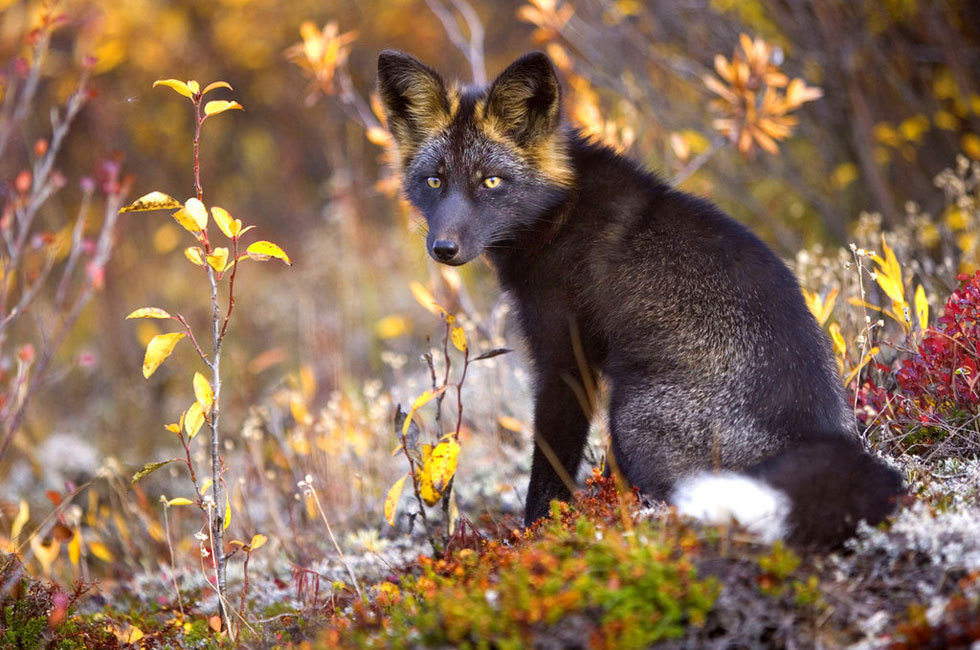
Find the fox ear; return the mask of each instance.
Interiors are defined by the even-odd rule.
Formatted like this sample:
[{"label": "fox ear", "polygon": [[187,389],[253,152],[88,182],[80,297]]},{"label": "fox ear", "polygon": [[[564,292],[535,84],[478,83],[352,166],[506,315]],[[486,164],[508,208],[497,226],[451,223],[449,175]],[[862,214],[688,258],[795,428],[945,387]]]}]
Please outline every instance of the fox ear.
[{"label": "fox ear", "polygon": [[532,52],[523,56],[510,65],[491,85],[486,102],[486,116],[498,121],[499,126],[522,146],[532,142],[537,138],[551,134],[558,126],[560,121],[560,87],[553,64],[546,54],[539,52]]},{"label": "fox ear", "polygon": [[447,94],[442,80],[436,71],[409,54],[394,50],[385,50],[380,53],[378,61],[378,83],[380,99],[386,116],[388,126],[397,144],[403,161],[411,156],[426,136],[447,126],[449,121],[449,110]]}]

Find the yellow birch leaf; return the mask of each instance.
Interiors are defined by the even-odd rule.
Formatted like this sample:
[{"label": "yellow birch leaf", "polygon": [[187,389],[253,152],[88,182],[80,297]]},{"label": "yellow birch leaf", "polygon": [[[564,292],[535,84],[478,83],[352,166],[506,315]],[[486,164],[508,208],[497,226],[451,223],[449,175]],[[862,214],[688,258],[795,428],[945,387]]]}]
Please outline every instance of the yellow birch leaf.
[{"label": "yellow birch leaf", "polygon": [[213,484],[213,479],[207,478],[202,482],[200,490],[201,493],[204,494],[210,489]]},{"label": "yellow birch leaf", "polygon": [[153,318],[162,319],[173,318],[170,314],[161,308],[151,307],[145,307],[135,310],[128,315],[127,315],[126,319],[142,318]]},{"label": "yellow birch leaf", "polygon": [[230,503],[230,499],[227,490],[225,494],[226,498],[226,505],[223,526],[223,531],[229,527],[232,515],[232,512]]},{"label": "yellow birch leaf", "polygon": [[226,237],[230,239],[234,237],[236,233],[233,229],[234,220],[226,210],[217,206],[211,207],[211,215],[221,231]]},{"label": "yellow birch leaf", "polygon": [[254,551],[262,546],[266,543],[268,538],[262,534],[254,534],[249,544],[250,548]]},{"label": "yellow birch leaf", "polygon": [[227,248],[223,247],[218,247],[213,250],[212,254],[206,255],[206,260],[209,266],[220,273],[224,271],[228,262],[229,252]]},{"label": "yellow birch leaf", "polygon": [[165,429],[171,433],[178,434],[181,430],[181,425],[177,423],[173,423],[165,425]]},{"label": "yellow birch leaf", "polygon": [[919,322],[920,330],[924,331],[928,327],[929,305],[925,294],[924,287],[920,284],[917,288],[914,297],[915,310],[918,321]]},{"label": "yellow birch leaf", "polygon": [[448,311],[439,305],[432,293],[424,286],[420,282],[412,281],[409,286],[410,290],[417,302],[427,310],[434,314],[439,314],[448,315]]},{"label": "yellow birch leaf", "polygon": [[200,87],[199,83],[195,80],[190,80],[186,82],[188,88],[193,94],[197,95],[200,91]]},{"label": "yellow birch leaf", "polygon": [[184,422],[184,428],[189,440],[196,436],[205,420],[204,410],[200,402],[195,401],[187,410]]},{"label": "yellow birch leaf", "polygon": [[213,390],[208,380],[199,372],[195,372],[193,379],[193,386],[196,400],[205,410],[210,409],[213,402]]},{"label": "yellow birch leaf", "polygon": [[454,326],[451,330],[450,338],[455,348],[461,352],[465,352],[467,345],[466,336],[462,326]]},{"label": "yellow birch leaf", "polygon": [[184,205],[184,209],[197,225],[197,230],[203,230],[207,227],[208,221],[208,212],[204,205],[199,199],[192,197],[187,200]]},{"label": "yellow birch leaf", "polygon": [[161,86],[165,86],[170,88],[182,95],[189,98],[192,98],[193,94],[187,83],[176,79],[166,79],[164,80],[157,80],[153,83],[153,87]]},{"label": "yellow birch leaf", "polygon": [[143,638],[144,634],[137,626],[131,625],[124,636],[121,640],[125,643],[132,644],[136,644],[139,640]]},{"label": "yellow birch leaf", "polygon": [[177,498],[170,499],[167,503],[168,506],[177,506],[192,505],[193,503],[191,500],[183,497],[175,497]]},{"label": "yellow birch leaf", "polygon": [[198,226],[196,221],[190,214],[185,207],[182,207],[171,215],[178,224],[190,233],[197,235],[201,230]]},{"label": "yellow birch leaf", "polygon": [[184,253],[186,258],[195,265],[203,267],[205,263],[203,250],[199,247],[193,246],[185,249]]},{"label": "yellow birch leaf", "polygon": [[242,105],[236,101],[214,100],[206,103],[204,110],[207,116],[218,114],[230,110],[244,110]]},{"label": "yellow birch leaf", "polygon": [[455,474],[460,444],[451,438],[438,443],[431,453],[430,474],[433,486],[436,491],[442,492]]},{"label": "yellow birch leaf", "polygon": [[844,386],[848,385],[866,364],[878,353],[879,349],[878,347],[873,347],[864,357],[861,361],[858,366],[853,369],[844,380]]},{"label": "yellow birch leaf", "polygon": [[445,386],[434,390],[430,389],[423,392],[420,396],[416,398],[404,422],[402,432],[403,436],[407,435],[413,417],[417,410],[432,400],[440,395],[446,390]]},{"label": "yellow birch leaf", "polygon": [[177,332],[157,335],[152,338],[147,346],[143,364],[143,374],[145,378],[149,378],[155,371],[169,356],[178,342],[187,335],[184,333]]},{"label": "yellow birch leaf", "polygon": [[81,535],[79,530],[75,529],[72,537],[68,544],[68,554],[71,564],[76,567],[79,565],[81,553]]},{"label": "yellow birch leaf", "polygon": [[18,512],[14,519],[11,530],[11,536],[12,542],[16,544],[18,537],[29,520],[29,506],[26,500],[21,499],[19,503]]},{"label": "yellow birch leaf", "polygon": [[153,191],[141,197],[129,205],[119,210],[120,213],[168,209],[178,208],[182,205],[176,199],[164,193],[157,191]]},{"label": "yellow birch leaf", "polygon": [[421,470],[421,474],[418,478],[419,482],[419,494],[426,503],[431,506],[438,502],[442,495],[434,489],[431,473],[431,467],[432,445],[423,443],[422,448],[424,462]]},{"label": "yellow birch leaf", "polygon": [[384,502],[384,514],[386,522],[393,527],[397,506],[408,474],[405,474],[397,481],[393,485],[388,492]]},{"label": "yellow birch leaf", "polygon": [[216,81],[207,85],[202,92],[202,96],[218,88],[226,88],[230,90],[234,90],[231,85],[224,81]]},{"label": "yellow birch leaf", "polygon": [[284,251],[277,245],[271,242],[262,240],[255,242],[248,246],[246,253],[253,259],[260,261],[264,261],[270,258],[276,258],[281,260],[291,266],[291,261]]},{"label": "yellow birch leaf", "polygon": [[105,545],[100,542],[96,541],[88,544],[89,551],[96,557],[104,562],[111,563],[114,558],[113,554],[108,549]]}]

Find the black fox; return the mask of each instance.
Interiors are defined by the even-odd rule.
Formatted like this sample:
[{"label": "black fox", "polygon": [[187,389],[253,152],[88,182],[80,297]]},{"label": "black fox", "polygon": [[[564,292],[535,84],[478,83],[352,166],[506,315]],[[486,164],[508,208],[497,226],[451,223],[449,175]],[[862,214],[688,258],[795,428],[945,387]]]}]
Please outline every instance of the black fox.
[{"label": "black fox", "polygon": [[[408,54],[388,50],[379,54],[379,94],[397,147],[405,194],[427,219],[427,250],[437,262],[459,266],[484,253],[512,299],[534,363],[536,442],[526,506],[526,524],[546,514],[551,499],[569,497],[561,475],[576,476],[590,424],[572,385],[588,380],[582,373],[602,372],[610,388],[609,414],[613,456],[627,480],[652,498],[672,501],[681,512],[711,520],[734,518],[768,539],[784,538],[801,545],[835,546],[851,535],[860,519],[876,524],[889,514],[904,486],[900,474],[861,449],[827,338],[806,307],[796,278],[764,243],[709,202],[677,190],[623,156],[582,136],[561,119],[559,81],[547,55],[532,52],[517,60],[486,88],[447,86],[435,71]],[[582,353],[593,370],[582,370]]]}]

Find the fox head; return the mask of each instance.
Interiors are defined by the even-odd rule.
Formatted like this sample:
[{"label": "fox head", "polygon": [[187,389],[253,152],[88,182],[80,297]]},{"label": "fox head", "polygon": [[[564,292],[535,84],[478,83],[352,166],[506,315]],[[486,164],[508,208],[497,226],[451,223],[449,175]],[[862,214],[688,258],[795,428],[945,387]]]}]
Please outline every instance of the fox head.
[{"label": "fox head", "polygon": [[520,232],[535,227],[544,213],[559,203],[574,183],[560,111],[560,86],[550,59],[538,51],[519,58],[485,88],[447,87],[437,72],[410,55],[387,49],[380,54],[378,64],[379,93],[389,128],[396,142],[404,192],[428,222],[427,251],[437,261],[452,265],[464,264],[494,246],[504,246]]}]

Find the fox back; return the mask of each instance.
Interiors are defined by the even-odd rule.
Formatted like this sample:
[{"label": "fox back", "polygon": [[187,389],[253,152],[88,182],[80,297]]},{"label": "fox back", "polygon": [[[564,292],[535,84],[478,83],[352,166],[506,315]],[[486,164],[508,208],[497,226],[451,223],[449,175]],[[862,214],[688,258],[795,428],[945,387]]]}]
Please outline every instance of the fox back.
[{"label": "fox back", "polygon": [[535,380],[535,448],[526,506],[527,524],[547,513],[550,499],[566,497],[582,456],[590,418],[575,390],[601,372],[610,387],[609,417],[614,461],[629,481],[652,498],[670,500],[682,512],[713,521],[736,519],[767,539],[786,538],[801,544],[836,545],[852,533],[859,519],[877,523],[890,512],[903,486],[899,474],[860,448],[827,337],[807,309],[795,276],[762,241],[709,202],[674,189],[627,158],[582,136],[561,120],[560,83],[546,55],[534,52],[517,60],[486,88],[447,86],[436,72],[407,54],[385,50],[379,57],[379,90],[390,129],[396,141],[404,191],[428,222],[427,249],[437,262],[459,266],[484,253],[513,302],[531,356]]}]

